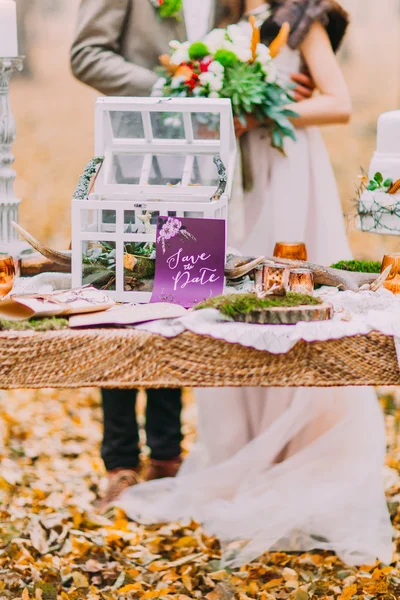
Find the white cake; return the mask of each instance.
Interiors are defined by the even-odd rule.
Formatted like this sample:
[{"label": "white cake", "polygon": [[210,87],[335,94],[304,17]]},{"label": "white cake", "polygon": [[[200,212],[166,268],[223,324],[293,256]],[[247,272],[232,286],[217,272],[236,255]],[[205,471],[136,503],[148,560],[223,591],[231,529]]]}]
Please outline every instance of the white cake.
[{"label": "white cake", "polygon": [[400,179],[400,110],[385,113],[380,116],[378,122],[377,147],[372,160],[368,174],[369,179],[374,181],[377,174],[382,175],[382,181],[378,175],[377,190],[364,190],[359,200],[358,209],[359,220],[358,227],[363,231],[384,234],[400,235],[400,190],[394,194],[389,194],[388,190],[392,186],[384,185],[389,179],[393,184]]}]

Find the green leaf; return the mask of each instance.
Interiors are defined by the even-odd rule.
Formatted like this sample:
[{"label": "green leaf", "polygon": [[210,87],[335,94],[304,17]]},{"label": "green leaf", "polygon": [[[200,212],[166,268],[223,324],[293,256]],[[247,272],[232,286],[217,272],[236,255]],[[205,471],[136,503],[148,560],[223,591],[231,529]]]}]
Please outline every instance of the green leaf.
[{"label": "green leaf", "polygon": [[378,184],[382,184],[383,180],[383,177],[381,173],[379,172],[377,172],[374,177],[374,179]]},{"label": "green leaf", "polygon": [[379,186],[378,185],[375,181],[370,181],[367,187],[367,190],[372,191],[373,191],[377,190]]},{"label": "green leaf", "polygon": [[390,188],[392,186],[393,182],[393,180],[391,179],[386,179],[383,184],[384,187]]}]

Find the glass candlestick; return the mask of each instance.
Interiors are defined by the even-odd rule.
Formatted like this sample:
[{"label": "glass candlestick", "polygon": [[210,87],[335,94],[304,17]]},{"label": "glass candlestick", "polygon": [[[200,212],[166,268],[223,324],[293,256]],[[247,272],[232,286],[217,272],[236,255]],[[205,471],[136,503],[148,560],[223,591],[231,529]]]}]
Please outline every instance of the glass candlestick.
[{"label": "glass candlestick", "polygon": [[15,270],[14,261],[12,257],[8,256],[0,256],[0,298],[2,298],[8,294],[12,289],[14,284],[15,274]]},{"label": "glass candlestick", "polygon": [[314,275],[312,271],[305,269],[294,269],[290,271],[289,280],[289,288],[291,292],[309,295],[313,295],[314,289]]}]

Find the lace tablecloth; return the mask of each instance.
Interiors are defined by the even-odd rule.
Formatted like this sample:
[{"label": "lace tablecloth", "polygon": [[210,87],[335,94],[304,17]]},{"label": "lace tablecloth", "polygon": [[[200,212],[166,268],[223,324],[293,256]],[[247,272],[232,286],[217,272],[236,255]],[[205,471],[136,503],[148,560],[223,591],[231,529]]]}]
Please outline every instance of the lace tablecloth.
[{"label": "lace tablecloth", "polygon": [[368,334],[374,330],[395,338],[397,354],[400,362],[400,298],[383,289],[378,292],[341,292],[332,288],[322,288],[318,294],[323,300],[334,305],[335,315],[331,321],[310,323],[299,323],[295,325],[259,325],[236,323],[225,317],[213,309],[191,312],[186,316],[178,319],[147,323],[136,328],[169,337],[174,337],[186,330],[199,335],[203,335],[276,354],[288,353],[299,340],[310,341],[324,341]]}]

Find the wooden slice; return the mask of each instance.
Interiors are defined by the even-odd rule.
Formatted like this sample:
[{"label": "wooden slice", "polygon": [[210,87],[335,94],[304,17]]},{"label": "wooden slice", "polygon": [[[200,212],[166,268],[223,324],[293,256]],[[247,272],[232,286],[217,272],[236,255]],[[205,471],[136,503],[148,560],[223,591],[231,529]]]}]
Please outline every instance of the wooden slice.
[{"label": "wooden slice", "polygon": [[272,324],[276,325],[281,324],[291,325],[300,322],[307,322],[324,321],[332,319],[334,312],[333,306],[327,303],[323,303],[319,305],[291,307],[276,307],[254,310],[246,314],[241,314],[234,317],[234,321],[257,324]]}]

